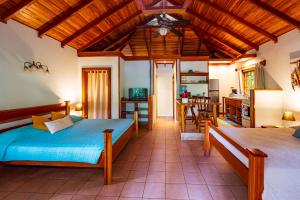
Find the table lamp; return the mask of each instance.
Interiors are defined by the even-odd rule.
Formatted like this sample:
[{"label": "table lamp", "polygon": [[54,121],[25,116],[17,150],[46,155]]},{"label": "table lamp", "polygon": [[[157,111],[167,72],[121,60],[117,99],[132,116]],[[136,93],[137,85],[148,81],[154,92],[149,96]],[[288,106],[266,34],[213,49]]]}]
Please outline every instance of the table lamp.
[{"label": "table lamp", "polygon": [[82,111],[82,103],[81,105],[80,103],[75,106],[75,111]]},{"label": "table lamp", "polygon": [[287,121],[296,121],[295,117],[293,112],[285,111],[287,112],[284,112],[282,116],[282,120]]}]

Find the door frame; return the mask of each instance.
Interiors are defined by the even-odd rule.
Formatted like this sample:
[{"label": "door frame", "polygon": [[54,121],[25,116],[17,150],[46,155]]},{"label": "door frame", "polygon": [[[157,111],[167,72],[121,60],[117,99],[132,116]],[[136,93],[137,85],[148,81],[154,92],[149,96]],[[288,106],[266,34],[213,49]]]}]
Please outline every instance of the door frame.
[{"label": "door frame", "polygon": [[108,75],[108,119],[111,119],[111,80],[111,68],[105,67],[107,68],[82,68],[82,113],[83,117],[87,118],[88,116],[88,78],[88,72],[93,71],[107,71]]},{"label": "door frame", "polygon": [[158,103],[157,94],[157,72],[158,64],[172,64],[173,73],[172,80],[172,104],[173,118],[175,121],[175,111],[176,113],[175,107],[176,103],[175,105],[176,98],[175,100],[175,88],[176,90],[175,83],[175,76],[177,79],[177,59],[155,59],[154,58],[153,63],[155,69],[153,70],[154,82],[154,91],[156,98],[156,108],[153,109],[156,109],[156,116],[154,117],[157,117],[157,101]]}]

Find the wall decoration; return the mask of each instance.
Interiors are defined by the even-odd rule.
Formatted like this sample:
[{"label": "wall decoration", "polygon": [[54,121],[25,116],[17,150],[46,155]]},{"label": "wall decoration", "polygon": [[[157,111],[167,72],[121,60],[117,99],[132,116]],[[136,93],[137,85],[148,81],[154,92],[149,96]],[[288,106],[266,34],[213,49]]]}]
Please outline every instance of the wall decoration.
[{"label": "wall decoration", "polygon": [[30,71],[30,72],[34,71],[38,71],[48,73],[50,73],[49,68],[47,66],[43,65],[39,62],[32,61],[34,62],[30,63],[32,62],[25,62],[24,65],[24,71]]},{"label": "wall decoration", "polygon": [[293,71],[291,74],[291,82],[293,90],[295,91],[295,87],[300,87],[300,60],[299,60],[295,62],[290,63],[292,64],[296,64],[297,66]]}]

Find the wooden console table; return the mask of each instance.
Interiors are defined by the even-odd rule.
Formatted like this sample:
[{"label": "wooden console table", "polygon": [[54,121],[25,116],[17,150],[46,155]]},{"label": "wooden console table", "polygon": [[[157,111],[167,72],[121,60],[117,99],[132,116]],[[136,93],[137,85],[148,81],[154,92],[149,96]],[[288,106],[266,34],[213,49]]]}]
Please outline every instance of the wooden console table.
[{"label": "wooden console table", "polygon": [[[150,130],[152,129],[153,119],[153,114],[152,110],[153,106],[152,104],[153,100],[153,96],[149,96],[148,99],[149,100],[133,100],[125,99],[121,100],[121,118],[127,118],[129,114],[130,115],[134,115],[135,110],[136,111],[138,112],[138,116],[136,116],[138,121],[139,126],[144,126],[148,128]],[[134,105],[134,109],[132,110],[127,110],[126,107],[127,104],[132,104]],[[138,119],[147,119],[147,122],[144,122]],[[147,104],[147,107],[143,106],[144,107],[140,106],[142,104]],[[141,111],[145,111],[147,113],[142,114]]]}]

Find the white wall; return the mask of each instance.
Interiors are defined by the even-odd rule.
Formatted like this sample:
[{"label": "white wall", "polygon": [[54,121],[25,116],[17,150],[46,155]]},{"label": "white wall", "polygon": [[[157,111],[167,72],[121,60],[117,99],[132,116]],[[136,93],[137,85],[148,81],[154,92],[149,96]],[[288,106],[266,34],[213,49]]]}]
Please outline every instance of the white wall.
[{"label": "white wall", "polygon": [[[1,82],[0,87],[0,110],[7,109],[33,106],[51,104],[60,102],[64,100],[70,100],[73,102],[79,101],[80,81],[80,73],[77,64],[77,54],[75,50],[69,47],[61,48],[60,43],[53,39],[46,36],[41,39],[37,35],[36,31],[12,20],[7,22],[9,24],[0,23],[0,78]],[[25,62],[31,62],[33,61],[39,62],[49,67],[50,74],[46,74],[41,72],[24,72],[23,67]]]},{"label": "white wall", "polygon": [[300,118],[300,87],[294,91],[291,86],[291,74],[296,65],[290,65],[290,53],[295,52],[300,50],[300,34],[298,30],[294,30],[279,37],[277,43],[269,42],[261,46],[259,51],[257,54],[258,58],[242,63],[240,63],[239,66],[246,66],[261,60],[266,59],[266,64],[265,68],[266,72],[266,87],[269,89],[283,89],[283,111],[293,111],[295,114],[297,122],[294,123],[299,124]]},{"label": "white wall", "polygon": [[[206,61],[180,61],[179,72],[177,73],[184,72],[188,72],[189,70],[193,70],[194,72],[198,71],[199,72],[208,72],[208,62]],[[188,92],[191,92],[191,95],[203,95],[203,91],[207,97],[208,93],[208,84],[186,84]],[[187,80],[194,79],[199,79],[196,77],[186,77]],[[184,83],[183,85],[185,85]],[[179,81],[180,83],[180,80]]]},{"label": "white wall", "polygon": [[222,102],[222,98],[223,96],[228,97],[231,92],[230,86],[231,87],[238,88],[238,78],[237,73],[235,70],[235,66],[231,65],[233,66],[210,66],[209,69],[209,78],[212,79],[219,79],[219,98],[220,96],[219,102]]},{"label": "white wall", "polygon": [[162,116],[169,117],[173,116],[173,94],[172,90],[173,88],[172,81],[174,73],[174,71],[172,67],[172,64],[163,65],[159,64],[157,70],[157,116]]},{"label": "white wall", "polygon": [[280,37],[279,38],[278,43],[275,44],[270,42],[266,44],[261,46],[258,55],[259,57],[267,60],[266,70],[272,79],[274,79],[283,90],[283,107],[286,112],[288,110],[296,112],[296,119],[300,120],[300,87],[295,92],[291,86],[291,74],[296,65],[290,65],[290,53],[300,50],[300,34],[298,30],[294,30]]},{"label": "white wall", "polygon": [[148,90],[148,94],[150,94],[150,61],[148,60],[144,60],[140,61],[125,61],[124,72],[123,76],[124,78],[124,86],[123,90],[125,97],[129,98],[128,97],[128,89],[131,88],[137,87],[142,88],[147,88]]},{"label": "white wall", "polygon": [[111,90],[111,95],[112,105],[111,103],[112,109],[112,118],[119,118],[119,69],[118,71],[119,65],[119,58],[117,57],[79,57],[78,60],[78,64],[79,68],[96,68],[107,67],[111,68],[111,76],[112,80],[111,81],[111,86],[112,92]]}]

